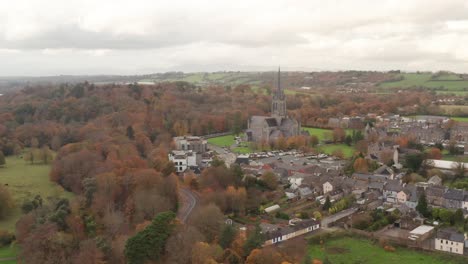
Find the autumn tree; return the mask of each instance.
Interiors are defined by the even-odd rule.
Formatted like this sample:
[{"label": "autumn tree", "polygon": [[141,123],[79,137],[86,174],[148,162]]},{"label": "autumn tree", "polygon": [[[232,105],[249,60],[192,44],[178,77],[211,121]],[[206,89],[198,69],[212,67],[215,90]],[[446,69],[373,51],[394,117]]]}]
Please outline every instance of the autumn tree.
[{"label": "autumn tree", "polygon": [[283,259],[282,255],[277,252],[274,248],[270,247],[268,248],[258,249],[254,249],[249,255],[246,260],[245,264],[261,264],[266,263],[277,264],[281,264],[283,260]]},{"label": "autumn tree", "polygon": [[345,130],[341,128],[337,128],[333,129],[333,134],[332,134],[334,143],[335,142],[343,142],[345,140],[346,134]]},{"label": "autumn tree", "polygon": [[224,216],[220,210],[216,205],[212,204],[208,204],[199,208],[193,213],[191,221],[192,225],[198,229],[206,238],[209,242],[213,241],[217,238],[219,238],[224,217]]},{"label": "autumn tree", "polygon": [[438,148],[432,148],[428,151],[428,155],[427,153],[429,159],[441,159],[442,157],[442,153],[440,149]]},{"label": "autumn tree", "polygon": [[368,172],[368,164],[366,159],[364,158],[357,158],[354,162],[353,169],[354,167],[354,171],[361,173],[365,173]]},{"label": "autumn tree", "polygon": [[205,242],[197,242],[194,246],[192,250],[192,256],[191,263],[194,264],[214,264],[218,263],[218,261],[222,256],[223,252],[220,246],[215,244],[209,244]]},{"label": "autumn tree", "polygon": [[272,172],[270,171],[266,171],[261,177],[261,179],[270,190],[276,190],[276,189],[278,186],[278,179],[276,175]]}]

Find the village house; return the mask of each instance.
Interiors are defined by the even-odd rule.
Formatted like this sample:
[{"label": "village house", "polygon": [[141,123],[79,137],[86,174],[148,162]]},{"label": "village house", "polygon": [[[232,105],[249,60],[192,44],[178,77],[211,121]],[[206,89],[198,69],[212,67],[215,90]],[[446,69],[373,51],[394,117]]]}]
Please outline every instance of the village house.
[{"label": "village house", "polygon": [[198,154],[202,154],[206,152],[207,150],[207,141],[200,137],[196,136],[182,136],[178,137],[173,137],[175,148],[176,150],[185,151],[192,151]]},{"label": "village house", "polygon": [[329,181],[325,181],[327,182],[323,183],[323,194],[326,194],[332,191],[333,191],[333,186]]},{"label": "village house", "polygon": [[451,253],[463,255],[464,253],[464,244],[465,242],[464,235],[459,233],[452,229],[443,229],[438,231],[435,240],[435,249],[438,250]]},{"label": "village house", "polygon": [[198,166],[197,161],[197,155],[191,150],[187,151],[173,150],[168,155],[169,160],[174,163],[176,170],[177,173],[184,172],[188,168],[192,167],[196,167]]},{"label": "village house", "polygon": [[397,195],[403,188],[402,184],[401,184],[400,180],[391,180],[387,182],[383,189],[383,195],[385,200],[390,203],[397,203]]},{"label": "village house", "polygon": [[431,186],[427,188],[426,189],[426,198],[429,204],[433,205],[434,206],[442,207],[444,204],[444,195],[446,188],[442,186]]},{"label": "village house", "polygon": [[311,232],[320,229],[320,222],[314,219],[306,220],[294,222],[290,221],[290,226],[272,228],[271,226],[264,234],[266,239],[264,243],[264,247],[265,246],[276,244],[286,240],[294,238]]},{"label": "village house", "polygon": [[464,192],[463,190],[453,189],[447,189],[443,196],[444,198],[444,207],[446,208],[453,209],[457,209],[462,208],[462,206],[464,199]]}]

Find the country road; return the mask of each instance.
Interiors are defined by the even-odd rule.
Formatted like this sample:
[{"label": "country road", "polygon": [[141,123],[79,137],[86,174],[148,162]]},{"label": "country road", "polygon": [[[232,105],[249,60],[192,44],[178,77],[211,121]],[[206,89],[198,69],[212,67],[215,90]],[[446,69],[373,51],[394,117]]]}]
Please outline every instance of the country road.
[{"label": "country road", "polygon": [[178,211],[178,218],[179,218],[181,222],[185,224],[191,213],[198,203],[198,198],[197,194],[193,193],[190,189],[186,188],[180,188],[179,192],[181,200],[181,204],[182,204]]}]

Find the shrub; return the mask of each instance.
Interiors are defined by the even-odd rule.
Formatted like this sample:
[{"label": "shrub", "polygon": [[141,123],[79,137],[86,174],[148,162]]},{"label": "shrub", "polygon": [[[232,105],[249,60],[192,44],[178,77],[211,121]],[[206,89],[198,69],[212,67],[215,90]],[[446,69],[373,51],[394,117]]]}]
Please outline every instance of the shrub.
[{"label": "shrub", "polygon": [[15,240],[15,238],[14,234],[6,231],[0,230],[0,248],[8,245]]}]

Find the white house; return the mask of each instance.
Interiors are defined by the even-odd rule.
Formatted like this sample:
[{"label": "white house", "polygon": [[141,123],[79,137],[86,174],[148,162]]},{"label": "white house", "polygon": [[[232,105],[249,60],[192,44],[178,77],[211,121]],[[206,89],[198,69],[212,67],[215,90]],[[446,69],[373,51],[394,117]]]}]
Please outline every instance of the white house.
[{"label": "white house", "polygon": [[298,177],[292,176],[288,178],[290,184],[290,188],[294,190],[298,189],[302,184],[303,179],[305,178],[301,177]]},{"label": "white house", "polygon": [[333,191],[333,185],[328,181],[324,183],[323,186],[323,193],[325,194],[329,192]]},{"label": "white house", "polygon": [[196,167],[197,165],[197,159],[196,154],[192,151],[184,151],[172,150],[168,155],[170,161],[174,163],[177,172],[184,172],[187,168],[192,167]]},{"label": "white house", "polygon": [[442,229],[437,233],[435,241],[435,249],[437,250],[463,255],[464,247],[464,241],[465,243],[464,235],[459,233],[454,230],[450,229]]}]

